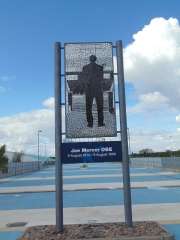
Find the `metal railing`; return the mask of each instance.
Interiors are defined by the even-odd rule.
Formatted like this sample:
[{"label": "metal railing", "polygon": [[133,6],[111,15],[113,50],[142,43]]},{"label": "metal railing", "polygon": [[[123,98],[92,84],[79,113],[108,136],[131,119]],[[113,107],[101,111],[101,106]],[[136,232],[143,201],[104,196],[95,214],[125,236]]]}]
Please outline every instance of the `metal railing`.
[{"label": "metal railing", "polygon": [[154,168],[159,169],[159,168],[163,170],[167,170],[175,172],[180,172],[180,157],[147,157],[143,157],[141,158],[131,158],[131,165],[146,167]]},{"label": "metal railing", "polygon": [[[22,174],[28,172],[35,171],[49,165],[52,165],[52,162],[45,161],[47,162],[43,163],[40,161],[33,161],[31,162],[12,162],[8,163],[8,167],[3,169],[1,167],[0,172],[0,178],[3,178],[19,174]],[[38,166],[39,163],[39,168]]]}]

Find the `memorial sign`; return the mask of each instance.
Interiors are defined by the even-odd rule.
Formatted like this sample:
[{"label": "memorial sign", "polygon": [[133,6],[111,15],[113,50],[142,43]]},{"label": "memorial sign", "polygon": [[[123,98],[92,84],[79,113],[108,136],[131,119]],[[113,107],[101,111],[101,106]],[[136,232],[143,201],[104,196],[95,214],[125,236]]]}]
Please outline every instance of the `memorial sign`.
[{"label": "memorial sign", "polygon": [[122,155],[121,142],[119,141],[110,141],[108,142],[84,142],[66,143],[62,143],[62,163],[84,163],[93,162],[91,163],[98,162],[122,162]]}]

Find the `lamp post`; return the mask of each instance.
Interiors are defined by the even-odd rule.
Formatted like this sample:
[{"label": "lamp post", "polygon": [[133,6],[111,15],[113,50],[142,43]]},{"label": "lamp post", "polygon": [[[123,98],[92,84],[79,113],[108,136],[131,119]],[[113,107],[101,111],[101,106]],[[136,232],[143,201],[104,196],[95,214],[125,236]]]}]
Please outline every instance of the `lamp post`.
[{"label": "lamp post", "polygon": [[171,153],[171,159],[172,157],[172,139],[170,135],[170,141]]},{"label": "lamp post", "polygon": [[39,162],[39,133],[43,131],[39,130],[38,133],[38,171],[40,169]]},{"label": "lamp post", "polygon": [[45,159],[46,157],[46,140],[44,141],[45,145]]}]

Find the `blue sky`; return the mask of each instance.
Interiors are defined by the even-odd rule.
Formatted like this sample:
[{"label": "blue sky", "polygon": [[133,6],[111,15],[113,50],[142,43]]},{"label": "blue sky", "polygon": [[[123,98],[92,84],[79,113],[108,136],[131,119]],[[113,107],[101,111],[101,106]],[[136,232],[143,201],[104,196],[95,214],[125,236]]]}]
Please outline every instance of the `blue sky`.
[{"label": "blue sky", "polygon": [[6,144],[9,151],[23,151],[29,153],[37,153],[37,134],[38,130],[44,131],[40,134],[41,148],[42,150],[46,141],[47,154],[54,155],[54,112],[53,108],[54,86],[54,42],[59,41],[63,44],[67,42],[112,42],[115,46],[116,40],[122,40],[124,51],[124,66],[126,90],[127,118],[131,141],[131,149],[134,153],[145,148],[150,148],[156,151],[161,150],[180,149],[180,117],[179,113],[180,91],[180,28],[179,24],[180,18],[180,4],[179,0],[90,0],[0,0],[0,119],[0,145]]}]

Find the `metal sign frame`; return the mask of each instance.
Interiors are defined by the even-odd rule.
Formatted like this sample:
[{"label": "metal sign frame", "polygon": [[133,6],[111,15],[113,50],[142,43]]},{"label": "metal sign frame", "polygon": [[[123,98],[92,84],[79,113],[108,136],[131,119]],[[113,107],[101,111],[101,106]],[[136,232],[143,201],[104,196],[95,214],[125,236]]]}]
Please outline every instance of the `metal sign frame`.
[{"label": "metal sign frame", "polygon": [[[63,189],[62,184],[63,186],[62,175],[62,148],[61,150],[62,144],[62,105],[64,105],[61,100],[61,77],[65,75],[61,73],[61,50],[64,49],[59,42],[54,42],[54,63],[55,97],[55,148],[56,170],[56,232],[63,232]],[[123,60],[122,41],[117,39],[115,49],[116,47],[117,65],[118,86],[119,94],[119,102],[120,122],[120,126],[122,150],[122,159],[123,175],[124,195],[124,199],[125,221],[126,227],[132,227],[132,208],[131,201],[130,180],[129,161],[128,146],[127,125],[126,112],[125,89],[124,79]]]}]

